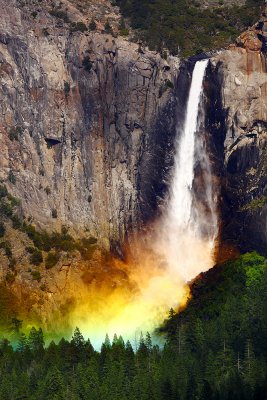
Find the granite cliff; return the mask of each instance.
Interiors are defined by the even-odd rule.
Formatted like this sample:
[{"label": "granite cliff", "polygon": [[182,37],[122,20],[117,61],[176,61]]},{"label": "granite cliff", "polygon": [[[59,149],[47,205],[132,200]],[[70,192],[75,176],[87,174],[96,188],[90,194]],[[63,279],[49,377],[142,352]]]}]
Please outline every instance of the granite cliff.
[{"label": "granite cliff", "polygon": [[[4,223],[1,227],[0,273],[2,289],[0,296],[3,306],[0,313],[1,325],[8,325],[7,316],[16,315],[33,323],[40,323],[51,332],[68,328],[68,318],[60,319],[86,298],[92,298],[94,291],[104,291],[106,296],[116,290],[128,291],[127,274],[119,264],[115,264],[105,252],[111,249],[121,255],[121,245],[127,238],[127,233],[139,227],[154,216],[159,201],[165,190],[164,171],[170,167],[172,143],[175,135],[176,96],[173,90],[179,67],[179,59],[168,55],[164,57],[118,35],[119,11],[107,1],[92,2],[56,1],[37,2],[33,1],[0,0],[1,13],[0,18],[0,139],[1,147],[0,170],[0,208]],[[93,20],[96,25],[89,31],[88,26]]]},{"label": "granite cliff", "polygon": [[217,99],[211,109],[213,122],[211,124],[211,129],[214,133],[214,141],[218,140],[222,159],[222,168],[223,206],[222,217],[223,221],[222,234],[222,241],[234,244],[243,251],[255,249],[265,254],[267,250],[267,194],[266,190],[267,178],[267,65],[266,51],[267,31],[267,7],[258,23],[245,32],[237,39],[236,43],[212,58],[211,74]]},{"label": "granite cliff", "polygon": [[[123,241],[127,230],[138,225],[141,214],[150,214],[145,204],[155,205],[156,199],[149,188],[161,181],[161,169],[164,165],[169,136],[173,130],[173,111],[175,100],[172,81],[177,75],[179,60],[173,57],[165,59],[117,35],[104,32],[105,20],[112,24],[116,33],[119,17],[118,10],[106,2],[99,2],[98,6],[94,6],[89,2],[89,8],[77,8],[69,1],[59,2],[32,3],[1,0],[0,33],[0,136],[2,152],[0,163],[0,178],[7,186],[10,192],[21,200],[21,211],[24,216],[32,219],[38,227],[49,231],[60,230],[62,225],[67,226],[73,234],[82,236],[87,232],[99,239],[107,249],[111,242]],[[93,16],[98,18],[97,27],[94,32],[83,31]],[[148,172],[155,170],[157,165],[157,180]],[[148,203],[147,196],[151,197]]]},{"label": "granite cliff", "polygon": [[[11,314],[20,315],[30,321],[37,321],[52,330],[48,309],[54,317],[52,321],[55,331],[57,322],[62,327],[60,316],[68,313],[78,303],[92,297],[92,291],[111,293],[115,290],[121,290],[127,295],[132,289],[124,265],[113,261],[105,251],[111,249],[121,255],[121,244],[127,241],[128,232],[137,231],[155,216],[166,190],[172,165],[176,123],[181,123],[193,65],[168,54],[161,55],[131,41],[119,34],[120,14],[118,8],[103,0],[96,3],[73,1],[32,1],[0,0],[0,137],[1,150],[0,167],[0,206],[5,218],[0,247],[0,272],[3,300]],[[235,44],[212,55],[205,87],[208,108],[207,127],[214,170],[214,178],[222,188],[221,199],[221,227],[219,247],[233,246],[241,251],[255,249],[265,253],[267,248],[266,163],[267,110],[266,34],[267,30],[266,13],[259,23],[240,36]],[[92,30],[87,29],[93,19],[97,22]],[[15,208],[15,217],[6,204]]]}]

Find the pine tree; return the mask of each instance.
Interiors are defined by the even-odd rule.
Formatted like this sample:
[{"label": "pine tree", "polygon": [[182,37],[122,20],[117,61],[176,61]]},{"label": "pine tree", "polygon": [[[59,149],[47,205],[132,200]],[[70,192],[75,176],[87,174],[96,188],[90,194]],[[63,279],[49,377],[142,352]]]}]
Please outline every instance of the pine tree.
[{"label": "pine tree", "polygon": [[104,344],[106,347],[107,348],[111,348],[111,343],[109,337],[108,333],[107,335],[106,333]]},{"label": "pine tree", "polygon": [[53,366],[57,366],[59,363],[59,357],[60,357],[59,353],[59,349],[57,345],[56,345],[54,341],[52,341],[47,348],[45,353],[44,360],[44,364],[47,369],[51,368]]},{"label": "pine tree", "polygon": [[125,373],[127,377],[132,379],[135,373],[135,356],[131,343],[128,341],[127,340],[125,347],[125,354],[124,365]]},{"label": "pine tree", "polygon": [[171,339],[175,336],[177,329],[176,313],[172,307],[169,311],[169,313],[168,318],[166,322],[167,336],[168,340],[173,340]]},{"label": "pine tree", "polygon": [[125,348],[125,343],[122,336],[120,335],[118,339],[118,345],[122,346],[121,347]]},{"label": "pine tree", "polygon": [[42,329],[40,327],[38,330],[34,327],[32,327],[29,334],[28,339],[28,343],[30,348],[33,352],[37,352],[39,355],[43,354],[44,346],[44,338]]},{"label": "pine tree", "polygon": [[86,349],[86,344],[85,340],[78,327],[76,327],[73,334],[70,344],[69,344],[67,353],[68,355],[68,361],[70,365],[72,365],[73,370],[74,370],[79,362],[85,361],[87,354],[88,353],[84,350]]},{"label": "pine tree", "polygon": [[71,343],[75,348],[80,349],[84,348],[85,344],[85,340],[78,327],[76,327],[73,334],[71,341]]},{"label": "pine tree", "polygon": [[116,333],[115,332],[113,339],[112,346],[116,345],[114,346],[116,346],[118,342],[118,338]]},{"label": "pine tree", "polygon": [[151,352],[152,348],[152,341],[151,336],[149,332],[146,333],[145,344],[149,352]]},{"label": "pine tree", "polygon": [[85,343],[84,348],[85,354],[87,359],[91,358],[94,354],[94,349],[89,338],[88,338],[86,342]]},{"label": "pine tree", "polygon": [[25,334],[23,333],[22,333],[19,335],[17,349],[18,352],[22,352],[22,353],[26,351],[26,350],[30,348],[29,347],[28,340]]},{"label": "pine tree", "polygon": [[101,347],[100,356],[100,366],[101,376],[104,377],[107,375],[108,369],[108,365],[110,361],[111,357],[111,345],[110,340],[108,334],[106,334],[105,340]]},{"label": "pine tree", "polygon": [[139,346],[136,355],[137,362],[139,370],[140,369],[144,369],[144,370],[148,369],[149,366],[147,361],[149,356],[149,352],[147,347],[146,346],[145,342],[142,331],[140,335]]},{"label": "pine tree", "polygon": [[47,400],[63,400],[64,398],[64,389],[65,387],[62,375],[58,369],[57,368],[53,368],[49,370],[45,380],[45,383],[43,391],[43,397]]}]

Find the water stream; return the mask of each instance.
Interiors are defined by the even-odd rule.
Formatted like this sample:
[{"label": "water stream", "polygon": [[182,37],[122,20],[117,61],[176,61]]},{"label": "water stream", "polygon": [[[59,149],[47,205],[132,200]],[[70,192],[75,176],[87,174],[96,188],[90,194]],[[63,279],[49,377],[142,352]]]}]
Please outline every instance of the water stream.
[{"label": "water stream", "polygon": [[[177,132],[176,150],[174,171],[170,189],[169,198],[162,221],[162,247],[168,266],[173,273],[177,273],[186,281],[195,277],[198,273],[208,269],[213,265],[214,242],[217,234],[217,224],[216,201],[213,188],[210,162],[203,135],[204,118],[205,114],[204,109],[203,82],[209,60],[197,61],[194,68],[186,110],[185,121],[182,132]],[[196,164],[201,172],[201,178],[198,182],[199,187],[194,187]]]}]

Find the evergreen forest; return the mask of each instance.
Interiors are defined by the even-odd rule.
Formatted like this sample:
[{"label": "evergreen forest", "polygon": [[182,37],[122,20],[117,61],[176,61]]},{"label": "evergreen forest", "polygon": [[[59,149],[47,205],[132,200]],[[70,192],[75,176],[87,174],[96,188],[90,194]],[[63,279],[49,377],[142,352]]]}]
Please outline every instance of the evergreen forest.
[{"label": "evergreen forest", "polygon": [[115,335],[112,341],[107,335],[100,351],[95,350],[88,339],[84,338],[80,330],[76,328],[70,340],[62,339],[57,344],[52,342],[45,346],[42,328],[33,327],[27,336],[21,330],[21,322],[15,319],[11,321],[13,344],[5,338],[1,338],[0,351],[0,398],[7,400],[58,400],[62,399],[75,400],[189,400],[197,399],[236,400],[267,399],[267,267],[265,258],[254,252],[246,254],[235,260],[227,262],[201,275],[191,284],[192,296],[186,308],[178,314],[171,310],[167,319],[153,337],[164,336],[163,345],[157,345],[149,333],[141,334],[138,343],[125,342],[121,336]]}]

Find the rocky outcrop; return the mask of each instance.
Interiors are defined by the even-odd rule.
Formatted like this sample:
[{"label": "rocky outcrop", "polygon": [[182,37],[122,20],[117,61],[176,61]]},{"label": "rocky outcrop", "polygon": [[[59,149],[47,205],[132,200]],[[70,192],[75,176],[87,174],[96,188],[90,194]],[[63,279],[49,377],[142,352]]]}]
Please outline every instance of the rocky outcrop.
[{"label": "rocky outcrop", "polygon": [[267,248],[267,117],[267,60],[265,51],[267,26],[267,9],[259,23],[243,34],[238,38],[237,43],[221,53],[212,59],[213,73],[220,89],[221,109],[217,113],[225,116],[224,122],[220,121],[220,126],[215,129],[216,123],[212,128],[216,130],[217,140],[224,139],[224,150],[223,189],[224,195],[223,199],[224,207],[223,217],[224,221],[222,240],[233,243],[242,250],[256,249],[266,254]]},{"label": "rocky outcrop", "polygon": [[[99,238],[105,247],[124,239],[126,231],[140,223],[143,213],[148,218],[156,203],[160,188],[153,189],[153,174],[148,174],[157,164],[157,171],[164,170],[166,148],[173,133],[175,99],[172,88],[172,82],[177,74],[179,61],[173,57],[163,58],[158,54],[145,50],[123,38],[101,33],[105,22],[97,20],[97,30],[93,32],[84,31],[92,16],[100,18],[101,7],[109,2],[102,1],[97,11],[91,4],[87,15],[85,7],[81,12],[73,2],[33,2],[29,8],[24,1],[0,0],[1,13],[0,18],[0,141],[1,145],[0,180],[6,184],[10,192],[22,201],[22,213],[40,228],[48,230],[59,230],[63,224],[69,227],[72,234],[83,235],[87,232]],[[109,21],[120,20],[116,8]],[[162,181],[161,172],[157,172],[157,179]],[[104,16],[107,21],[110,15]]]}]

